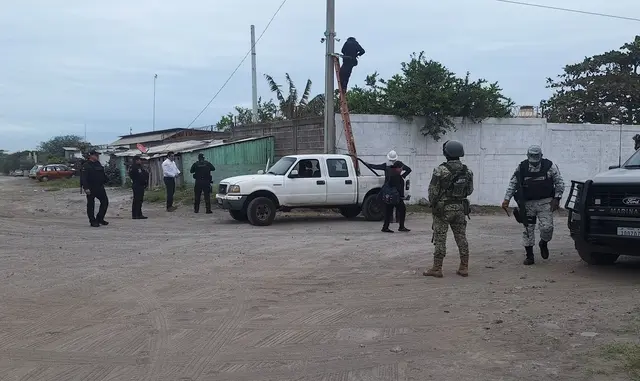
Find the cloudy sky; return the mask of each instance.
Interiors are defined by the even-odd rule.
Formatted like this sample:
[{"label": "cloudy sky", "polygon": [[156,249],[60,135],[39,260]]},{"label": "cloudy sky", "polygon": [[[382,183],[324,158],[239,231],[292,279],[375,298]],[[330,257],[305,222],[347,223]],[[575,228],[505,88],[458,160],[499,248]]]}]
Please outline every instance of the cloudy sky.
[{"label": "cloudy sky", "polygon": [[[60,134],[84,135],[86,123],[88,140],[95,144],[111,143],[120,135],[150,130],[152,126],[153,76],[157,72],[156,128],[186,127],[222,85],[250,47],[250,25],[255,23],[258,36],[282,0],[184,0],[178,1],[156,0],[2,0],[0,4],[0,149],[14,150],[35,148],[39,142]],[[367,51],[353,75],[351,84],[361,83],[366,74],[376,71],[387,77],[399,72],[399,65],[412,51],[423,51],[455,72],[498,81],[517,104],[536,104],[548,95],[544,78],[559,74],[563,65],[618,47],[634,38],[640,24],[635,22],[555,11],[485,0],[420,1],[416,0],[377,1],[365,0],[336,0],[336,27],[339,39],[354,35]],[[271,97],[262,76],[267,72],[283,82],[285,71],[301,86],[307,78],[312,79],[314,93],[323,92],[324,48],[320,41],[325,29],[325,2],[321,0],[288,0],[257,47],[259,94],[264,98]],[[199,126],[214,124],[236,105],[250,106],[251,100],[251,65],[248,58],[236,75],[195,124]],[[535,3],[640,18],[640,3],[636,0],[530,0]]]}]

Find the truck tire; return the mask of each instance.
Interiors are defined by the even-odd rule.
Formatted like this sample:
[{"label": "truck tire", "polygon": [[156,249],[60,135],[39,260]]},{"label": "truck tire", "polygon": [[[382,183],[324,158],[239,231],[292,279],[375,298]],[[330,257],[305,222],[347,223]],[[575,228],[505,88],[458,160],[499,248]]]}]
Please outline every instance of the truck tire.
[{"label": "truck tire", "polygon": [[345,217],[349,219],[352,219],[356,217],[362,212],[362,208],[360,206],[354,205],[355,206],[343,207],[339,209],[341,214]]},{"label": "truck tire", "polygon": [[367,197],[364,201],[362,207],[362,212],[364,216],[367,221],[382,221],[384,218],[384,205],[378,199],[376,194],[372,194]]},{"label": "truck tire", "polygon": [[234,220],[242,222],[246,222],[248,219],[247,212],[243,210],[229,210],[229,213]]},{"label": "truck tire", "polygon": [[614,254],[610,254],[593,252],[586,249],[579,249],[578,253],[583,261],[590,265],[602,266],[605,265],[612,265],[616,262],[620,255]]},{"label": "truck tire", "polygon": [[274,202],[270,199],[266,197],[257,197],[250,202],[247,208],[247,215],[249,223],[255,226],[270,226],[275,218],[276,212],[276,208]]}]

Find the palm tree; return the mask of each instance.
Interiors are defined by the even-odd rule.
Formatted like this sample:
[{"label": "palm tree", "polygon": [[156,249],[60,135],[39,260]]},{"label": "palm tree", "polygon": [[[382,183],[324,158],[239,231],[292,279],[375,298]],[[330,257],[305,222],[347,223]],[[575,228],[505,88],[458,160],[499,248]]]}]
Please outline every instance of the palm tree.
[{"label": "palm tree", "polygon": [[[323,106],[319,108],[318,105],[323,99],[322,95],[318,95],[311,99],[310,96],[312,81],[308,79],[301,97],[298,100],[298,91],[289,74],[286,72],[285,77],[288,87],[288,94],[286,97],[282,90],[282,86],[276,82],[272,76],[264,74],[271,91],[275,93],[279,104],[280,113],[284,119],[293,119],[321,115]],[[322,106],[325,104],[322,101]]]}]

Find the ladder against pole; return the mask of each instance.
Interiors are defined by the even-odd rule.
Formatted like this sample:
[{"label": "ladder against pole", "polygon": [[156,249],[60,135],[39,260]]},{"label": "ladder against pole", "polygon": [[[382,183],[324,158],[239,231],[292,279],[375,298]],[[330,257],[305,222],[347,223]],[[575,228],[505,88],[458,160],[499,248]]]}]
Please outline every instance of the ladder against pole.
[{"label": "ladder against pole", "polygon": [[333,57],[338,85],[340,105],[340,109],[343,122],[343,126],[347,144],[347,148],[350,155],[352,155],[352,159],[357,173],[359,173],[359,168],[355,143],[352,130],[348,106],[345,93],[341,86],[340,75],[340,64],[338,55],[334,55]]}]

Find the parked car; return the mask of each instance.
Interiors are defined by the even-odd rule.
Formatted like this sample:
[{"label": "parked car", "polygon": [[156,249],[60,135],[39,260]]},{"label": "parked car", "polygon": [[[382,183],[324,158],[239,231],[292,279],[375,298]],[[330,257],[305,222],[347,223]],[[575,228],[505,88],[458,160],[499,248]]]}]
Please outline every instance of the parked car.
[{"label": "parked car", "polygon": [[35,165],[34,168],[33,166],[29,172],[29,177],[33,179],[36,179],[37,174],[39,170],[44,166],[42,165]]},{"label": "parked car", "polygon": [[46,165],[39,169],[36,175],[36,179],[42,182],[56,179],[67,178],[72,178],[74,175],[74,171],[65,165],[59,164],[52,164],[50,165]]},{"label": "parked car", "polygon": [[591,265],[606,265],[613,264],[620,255],[633,256],[640,256],[639,246],[640,242],[640,149],[622,165],[611,166],[608,171],[595,175],[592,179],[585,181],[572,181],[571,189],[565,207],[569,211],[568,226],[577,251],[582,260]]},{"label": "parked car", "polygon": [[12,176],[19,177],[23,177],[24,175],[24,171],[22,170],[16,170],[12,172]]},{"label": "parked car", "polygon": [[[338,209],[344,217],[353,218],[362,213],[366,220],[379,221],[384,218],[384,210],[377,196],[384,183],[384,178],[360,160],[359,165],[368,175],[364,176],[357,172],[351,155],[319,154],[317,155],[293,155],[283,157],[264,174],[238,176],[224,179],[220,183],[216,198],[218,205],[229,212],[231,217],[239,221],[249,221],[252,225],[266,226],[272,223],[278,210],[287,211],[295,208]],[[404,199],[409,199],[409,189],[410,183],[407,179],[405,185],[407,191]]]}]

